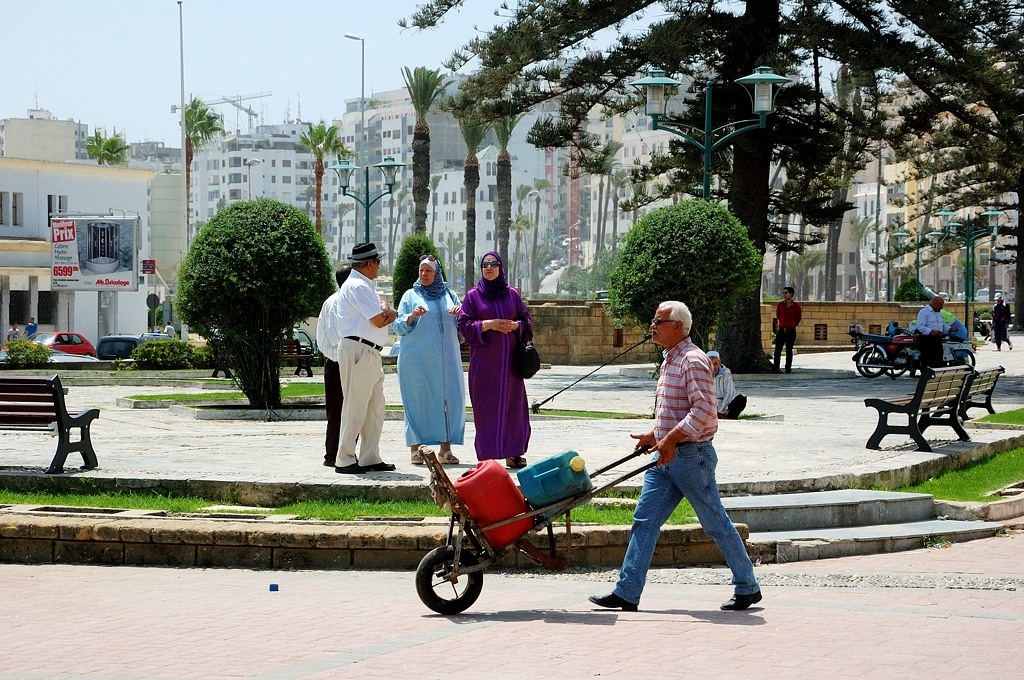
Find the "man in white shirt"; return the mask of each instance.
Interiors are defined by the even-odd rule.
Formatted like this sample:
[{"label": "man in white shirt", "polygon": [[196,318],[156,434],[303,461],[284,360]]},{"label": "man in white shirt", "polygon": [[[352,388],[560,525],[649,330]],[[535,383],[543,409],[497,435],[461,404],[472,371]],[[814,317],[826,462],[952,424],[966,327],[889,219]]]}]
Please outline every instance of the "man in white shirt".
[{"label": "man in white shirt", "polygon": [[[335,468],[336,473],[351,474],[393,471],[396,466],[382,461],[379,450],[385,407],[383,387],[384,377],[380,352],[387,339],[389,326],[397,317],[397,313],[377,295],[375,280],[379,274],[380,260],[374,243],[361,243],[354,246],[351,257],[352,272],[337,294],[336,313],[326,315],[322,336],[325,341],[325,355],[337,362],[343,398],[341,425]],[[358,458],[356,454],[357,437],[360,445]],[[328,356],[327,351],[335,352],[336,358]],[[318,340],[322,331],[318,327]]]},{"label": "man in white shirt", "polygon": [[745,395],[738,394],[730,370],[722,364],[719,352],[713,350],[706,353],[712,364],[712,371],[715,382],[718,414],[720,419],[738,419],[741,412],[745,409],[747,402]]},{"label": "man in white shirt", "polygon": [[940,367],[942,363],[942,341],[943,335],[948,333],[949,327],[941,313],[944,302],[943,297],[935,295],[929,304],[920,310],[917,317],[918,345],[920,349],[922,365],[934,368]]}]

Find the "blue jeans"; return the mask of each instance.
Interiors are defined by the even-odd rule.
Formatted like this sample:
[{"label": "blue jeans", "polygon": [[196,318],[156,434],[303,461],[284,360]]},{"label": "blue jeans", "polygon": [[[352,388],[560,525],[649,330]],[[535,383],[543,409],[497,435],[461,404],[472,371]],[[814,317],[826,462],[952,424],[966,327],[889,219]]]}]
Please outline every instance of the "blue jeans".
[{"label": "blue jeans", "polygon": [[629,542],[614,593],[628,602],[639,603],[662,526],[668,519],[684,497],[692,504],[704,532],[711,537],[724,556],[733,576],[732,581],[737,595],[748,595],[760,590],[743,541],[722,505],[715,476],[717,455],[712,443],[708,442],[678,444],[674,461],[663,468],[654,467],[646,471],[642,492],[636,508]]}]

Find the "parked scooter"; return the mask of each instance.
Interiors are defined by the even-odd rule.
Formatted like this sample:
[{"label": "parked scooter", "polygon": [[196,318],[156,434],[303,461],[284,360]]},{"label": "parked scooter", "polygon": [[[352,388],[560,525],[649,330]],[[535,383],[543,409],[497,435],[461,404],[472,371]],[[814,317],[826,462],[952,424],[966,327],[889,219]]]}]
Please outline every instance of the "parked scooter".
[{"label": "parked scooter", "polygon": [[[867,334],[862,332],[860,326],[850,325],[849,333],[857,347],[853,356],[857,371],[864,377],[873,378],[886,373],[893,379],[909,372],[915,376],[922,366],[920,349],[918,345],[918,334],[901,329],[895,322],[890,322],[886,335]],[[975,365],[975,346],[970,341],[962,341],[943,336],[943,355],[942,366]]]}]

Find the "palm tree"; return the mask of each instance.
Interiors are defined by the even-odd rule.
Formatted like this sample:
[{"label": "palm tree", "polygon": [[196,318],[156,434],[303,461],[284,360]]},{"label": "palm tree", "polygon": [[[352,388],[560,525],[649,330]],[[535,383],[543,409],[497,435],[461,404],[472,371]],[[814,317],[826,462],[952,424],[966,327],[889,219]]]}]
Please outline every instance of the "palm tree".
[{"label": "palm tree", "polygon": [[[224,133],[222,119],[198,98],[192,98],[185,110],[185,126],[186,130],[185,151],[185,170],[186,196],[189,203],[191,196],[190,191],[191,167],[195,152],[200,151],[219,135]],[[190,205],[186,205],[186,211],[185,226],[186,234],[189,234],[189,225]]]},{"label": "palm tree", "polygon": [[432,175],[430,179],[430,190],[432,210],[431,229],[431,241],[435,240],[436,221],[438,200],[437,189],[441,180],[441,175]]},{"label": "palm tree", "polygon": [[508,247],[510,235],[512,196],[512,176],[511,157],[508,151],[508,146],[514,129],[523,115],[509,115],[494,121],[492,127],[498,139],[500,149],[496,162],[496,193],[495,208],[496,228],[499,254],[503,262],[508,262]]},{"label": "palm tree", "polygon": [[516,192],[517,218],[511,224],[510,230],[514,232],[516,236],[515,247],[515,254],[513,260],[513,267],[517,278],[522,276],[521,271],[522,266],[521,259],[521,244],[523,232],[529,230],[532,226],[532,222],[529,217],[528,205],[524,211],[524,205],[533,189],[532,185],[526,184],[517,185]]},{"label": "palm tree", "polygon": [[334,125],[329,126],[322,120],[317,124],[307,123],[307,131],[300,136],[300,144],[315,157],[314,169],[315,187],[315,226],[318,234],[322,233],[321,221],[322,215],[322,184],[325,171],[324,158],[330,156],[342,157],[348,155],[348,151],[345,147],[343,142],[338,136],[338,130]]},{"label": "palm tree", "polygon": [[119,166],[128,164],[127,154],[130,149],[130,145],[126,144],[121,134],[115,130],[114,134],[106,138],[99,130],[95,131],[93,136],[88,138],[86,142],[86,150],[90,158],[94,158],[99,165],[106,165]]},{"label": "palm tree", "polygon": [[[389,219],[388,264],[389,270],[393,271],[395,247],[395,241],[401,225],[402,207],[409,196],[409,190],[405,188],[401,188],[401,182],[396,182],[391,194],[389,204]],[[399,223],[395,223],[395,208],[398,207]]]},{"label": "palm tree", "polygon": [[430,168],[430,133],[426,118],[435,101],[442,95],[448,83],[439,69],[432,70],[425,67],[417,67],[413,70],[403,66],[403,76],[416,116],[412,145],[413,153],[413,178],[412,193],[415,206],[414,226],[416,234],[426,234],[427,206],[430,194],[429,184]]},{"label": "palm tree", "polygon": [[442,239],[447,248],[448,262],[446,265],[446,270],[448,281],[453,287],[458,283],[455,269],[456,265],[456,257],[458,252],[462,251],[465,246],[465,239],[456,235],[455,232],[449,232],[447,239]]},{"label": "palm tree", "polygon": [[807,299],[810,293],[810,273],[825,265],[826,255],[823,251],[813,251],[808,250],[790,256],[787,263],[788,271],[795,282],[794,287],[798,292],[801,299]]},{"label": "palm tree", "polygon": [[534,178],[534,188],[537,192],[536,201],[536,209],[534,219],[534,226],[532,244],[529,261],[530,263],[530,293],[540,292],[540,279],[537,258],[539,254],[538,243],[540,206],[541,198],[541,192],[550,190],[554,187],[551,182],[545,179]]},{"label": "palm tree", "polygon": [[486,122],[474,112],[460,113],[457,118],[464,141],[467,147],[467,154],[464,164],[464,180],[466,208],[465,255],[465,286],[467,290],[475,284],[476,201],[476,192],[480,184],[479,161],[476,154],[488,130]]},{"label": "palm tree", "polygon": [[622,143],[609,139],[599,151],[585,161],[584,168],[589,174],[598,176],[599,182],[598,190],[597,211],[595,218],[594,230],[596,238],[596,250],[600,251],[604,245],[609,200],[611,196],[611,184],[609,180],[608,195],[605,195],[605,176],[610,178],[615,169],[616,162],[615,157],[623,147]]},{"label": "palm tree", "polygon": [[628,171],[620,169],[615,169],[611,175],[609,182],[610,192],[612,195],[612,226],[611,247],[613,252],[617,250],[619,206],[620,200],[620,192],[627,187],[632,186],[632,178]]},{"label": "palm tree", "polygon": [[337,262],[340,263],[343,259],[343,222],[345,217],[348,213],[353,211],[355,207],[353,203],[337,203],[336,210],[338,220],[337,243]]}]

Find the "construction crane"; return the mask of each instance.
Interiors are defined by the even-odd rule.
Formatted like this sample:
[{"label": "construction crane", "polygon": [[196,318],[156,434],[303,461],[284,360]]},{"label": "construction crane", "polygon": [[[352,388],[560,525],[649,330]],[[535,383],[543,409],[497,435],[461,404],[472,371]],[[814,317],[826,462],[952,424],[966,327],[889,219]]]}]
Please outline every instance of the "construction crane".
[{"label": "construction crane", "polygon": [[235,107],[240,111],[247,114],[249,118],[248,128],[249,132],[253,131],[255,119],[258,115],[256,111],[250,107],[245,106],[241,104],[242,101],[273,96],[271,92],[263,92],[259,93],[246,95],[224,96],[218,99],[212,100],[202,99],[207,105],[212,106],[223,104],[229,104]]}]

